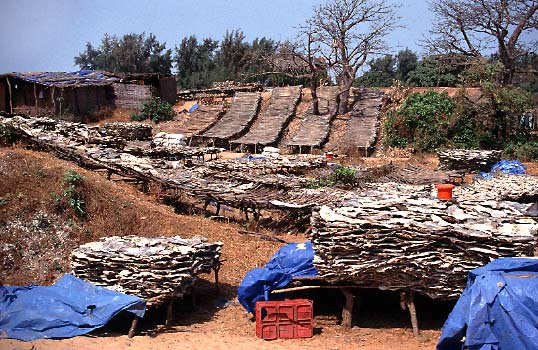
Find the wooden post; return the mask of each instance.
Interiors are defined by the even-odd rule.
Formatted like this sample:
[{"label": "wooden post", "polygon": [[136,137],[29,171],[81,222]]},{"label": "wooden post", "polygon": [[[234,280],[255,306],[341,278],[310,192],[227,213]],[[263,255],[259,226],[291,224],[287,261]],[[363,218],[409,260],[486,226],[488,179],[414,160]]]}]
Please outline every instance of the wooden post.
[{"label": "wooden post", "polygon": [[353,311],[354,297],[352,292],[351,289],[346,288],[342,288],[340,289],[345,298],[345,303],[342,312],[342,325],[346,328],[351,328],[352,326],[353,318],[352,320],[353,315]]},{"label": "wooden post", "polygon": [[56,115],[56,109],[55,96],[54,98],[55,92],[55,88],[53,85],[51,92],[51,96],[53,107],[53,115]]},{"label": "wooden post", "polygon": [[170,299],[168,304],[167,307],[167,314],[166,321],[165,325],[167,329],[171,328],[172,327],[173,319],[173,299]]},{"label": "wooden post", "polygon": [[12,95],[12,91],[10,82],[8,77],[6,77],[6,81],[8,86],[9,97],[10,109],[10,114],[13,114],[13,104],[12,99],[13,99]]},{"label": "wooden post", "polygon": [[38,114],[37,109],[38,111],[38,105],[37,92],[36,85],[34,82],[33,86],[34,90],[33,88],[34,95],[35,105],[36,110],[35,112],[36,116]]},{"label": "wooden post", "polygon": [[221,267],[221,261],[217,261],[213,267],[212,270],[213,268],[215,279],[215,288],[216,296],[219,296],[220,294],[219,275],[219,271]]},{"label": "wooden post", "polygon": [[405,310],[406,307],[409,310],[411,321],[413,332],[416,338],[417,337],[419,336],[419,332],[418,323],[415,306],[414,301],[414,293],[413,291],[409,291],[407,292],[401,292],[400,297],[401,301],[400,302],[401,307]]},{"label": "wooden post", "polygon": [[132,338],[135,334],[137,326],[139,321],[139,317],[137,316],[135,316],[133,320],[130,328],[128,334],[128,338]]}]

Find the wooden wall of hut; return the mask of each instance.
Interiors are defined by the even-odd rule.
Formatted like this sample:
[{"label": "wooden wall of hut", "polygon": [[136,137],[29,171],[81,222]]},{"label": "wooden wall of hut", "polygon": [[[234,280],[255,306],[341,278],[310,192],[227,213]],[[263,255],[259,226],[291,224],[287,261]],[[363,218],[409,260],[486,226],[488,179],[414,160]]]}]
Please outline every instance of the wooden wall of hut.
[{"label": "wooden wall of hut", "polygon": [[4,81],[0,81],[0,111],[5,112],[10,112],[9,107],[8,97],[7,90],[7,85]]},{"label": "wooden wall of hut", "polygon": [[153,92],[155,88],[149,85],[130,84],[122,83],[112,83],[115,97],[115,105],[117,108],[134,109],[138,110],[142,107],[145,102],[153,96]]},{"label": "wooden wall of hut", "polygon": [[77,116],[83,116],[98,112],[105,108],[114,108],[114,97],[111,86],[73,86],[61,88],[55,87],[50,87],[14,78],[10,78],[12,96],[9,95],[9,91],[7,81],[0,81],[0,111],[10,112],[10,96],[13,109],[13,113],[32,115],[53,115],[65,119],[74,120],[78,120]]},{"label": "wooden wall of hut", "polygon": [[158,88],[159,92],[159,97],[164,100],[171,104],[175,104],[177,97],[177,85],[176,78],[173,76],[167,77],[159,79],[159,84]]}]

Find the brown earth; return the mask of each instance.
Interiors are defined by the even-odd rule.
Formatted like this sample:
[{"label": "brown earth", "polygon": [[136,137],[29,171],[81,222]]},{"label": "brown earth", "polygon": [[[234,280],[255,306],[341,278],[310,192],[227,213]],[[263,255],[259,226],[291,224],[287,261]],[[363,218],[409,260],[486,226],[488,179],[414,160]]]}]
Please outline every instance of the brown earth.
[{"label": "brown earth", "polygon": [[[10,285],[51,284],[69,269],[68,255],[74,247],[104,236],[133,234],[142,236],[179,235],[189,238],[200,234],[210,241],[224,241],[222,258],[226,260],[220,273],[221,297],[215,298],[213,276],[205,275],[196,290],[197,307],[192,311],[185,312],[182,303],[174,316],[176,325],[172,330],[164,330],[160,323],[159,311],[149,313],[141,335],[129,340],[125,335],[128,323],[118,321],[120,330],[99,330],[91,335],[62,340],[44,340],[25,342],[4,339],[0,340],[0,349],[170,349],[179,347],[187,349],[267,349],[356,349],[433,349],[439,334],[438,323],[423,332],[419,341],[414,338],[405,317],[395,326],[383,322],[386,318],[390,319],[393,311],[379,315],[380,323],[346,331],[336,322],[327,322],[316,318],[316,335],[310,339],[265,342],[255,337],[255,324],[248,319],[236,299],[236,290],[246,272],[252,268],[264,265],[282,244],[263,240],[257,237],[238,233],[244,227],[237,223],[216,222],[202,216],[177,215],[172,208],[159,202],[158,189],[151,189],[149,194],[141,193],[134,185],[119,181],[106,180],[105,174],[87,170],[42,152],[15,147],[0,147],[0,244],[11,244],[15,249],[11,257],[0,256],[0,282]],[[86,205],[86,217],[80,217],[68,206],[61,203],[66,184],[64,176],[69,169],[84,177],[80,190]],[[286,241],[304,241],[306,237],[299,235],[278,235]],[[219,309],[214,303],[227,301],[231,306]],[[395,302],[394,312],[402,315]],[[340,311],[335,305],[333,315]]]}]

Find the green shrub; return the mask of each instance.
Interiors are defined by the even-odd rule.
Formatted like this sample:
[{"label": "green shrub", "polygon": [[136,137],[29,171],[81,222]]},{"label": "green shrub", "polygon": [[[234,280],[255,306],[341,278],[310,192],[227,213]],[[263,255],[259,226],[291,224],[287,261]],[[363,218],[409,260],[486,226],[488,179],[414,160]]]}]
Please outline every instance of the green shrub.
[{"label": "green shrub", "polygon": [[448,137],[448,121],[455,105],[452,99],[445,93],[440,94],[432,91],[423,94],[419,93],[412,94],[407,97],[398,112],[389,113],[385,126],[385,142],[391,146],[403,147],[412,144],[418,151],[430,151],[443,146],[447,143]]},{"label": "green shrub", "polygon": [[0,125],[0,144],[8,145],[12,145],[13,144],[19,140],[19,137],[12,126],[8,125]]},{"label": "green shrub", "polygon": [[339,166],[333,170],[330,174],[317,178],[308,178],[305,187],[310,189],[325,187],[335,187],[335,186],[347,188],[354,188],[357,184],[357,170],[349,167]]},{"label": "green shrub", "polygon": [[342,166],[335,168],[331,175],[331,179],[333,183],[337,185],[340,184],[346,187],[352,187],[356,185],[356,177],[357,173],[356,169],[351,168]]},{"label": "green shrub", "polygon": [[163,121],[172,120],[175,114],[173,110],[172,105],[162,100],[158,97],[153,97],[144,104],[139,114],[132,114],[131,119],[135,121],[141,121],[149,119],[156,123]]},{"label": "green shrub", "polygon": [[513,158],[517,159],[521,161],[538,161],[538,140],[532,140],[530,141],[526,140],[519,140],[515,141],[512,141],[506,144],[504,148],[504,154],[506,157]]},{"label": "green shrub", "polygon": [[73,170],[69,170],[64,173],[63,183],[65,185],[62,198],[57,197],[53,192],[51,195],[56,202],[58,208],[63,208],[67,205],[69,207],[74,211],[77,216],[82,217],[86,217],[86,210],[85,203],[82,192],[80,187],[85,182],[85,178]]}]

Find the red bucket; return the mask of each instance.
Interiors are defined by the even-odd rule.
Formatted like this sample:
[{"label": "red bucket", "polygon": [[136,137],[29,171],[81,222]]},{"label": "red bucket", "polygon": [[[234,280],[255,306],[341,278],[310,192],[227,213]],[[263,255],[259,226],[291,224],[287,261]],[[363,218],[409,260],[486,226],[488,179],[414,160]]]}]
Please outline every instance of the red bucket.
[{"label": "red bucket", "polygon": [[451,200],[452,198],[452,192],[455,186],[451,184],[439,184],[434,186],[438,189],[438,199],[441,200]]}]

